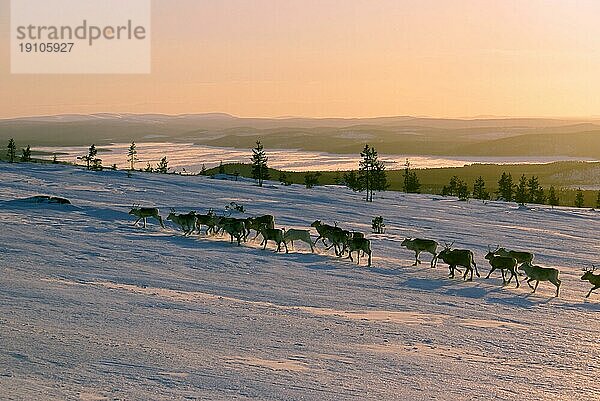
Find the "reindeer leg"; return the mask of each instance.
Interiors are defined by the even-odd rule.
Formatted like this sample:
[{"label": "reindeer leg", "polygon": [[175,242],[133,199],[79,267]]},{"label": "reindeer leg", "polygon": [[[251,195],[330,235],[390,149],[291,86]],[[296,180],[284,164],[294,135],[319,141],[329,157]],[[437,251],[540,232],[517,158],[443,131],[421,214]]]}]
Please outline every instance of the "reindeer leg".
[{"label": "reindeer leg", "polygon": [[144,220],[144,225],[143,226],[145,230],[146,227],[147,219],[144,217],[143,222]]},{"label": "reindeer leg", "polygon": [[431,268],[435,268],[437,265],[437,255],[436,253],[432,253],[433,257],[431,261]]},{"label": "reindeer leg", "polygon": [[138,222],[142,219],[141,217],[139,218],[134,222],[134,226],[137,226]]},{"label": "reindeer leg", "polygon": [[418,255],[419,257],[419,252],[417,251],[415,251],[415,261],[413,265],[411,266],[417,266],[419,262]]},{"label": "reindeer leg", "polygon": [[534,288],[533,293],[535,293],[539,284],[539,279],[538,282],[537,280]]},{"label": "reindeer leg", "polygon": [[592,292],[593,291],[599,288],[600,288],[600,285],[596,285],[598,286],[594,286],[593,289],[592,287],[586,296],[586,298],[589,298]]},{"label": "reindeer leg", "polygon": [[489,278],[491,274],[495,269],[493,266],[492,267],[488,274],[485,278],[485,279],[489,279]]}]

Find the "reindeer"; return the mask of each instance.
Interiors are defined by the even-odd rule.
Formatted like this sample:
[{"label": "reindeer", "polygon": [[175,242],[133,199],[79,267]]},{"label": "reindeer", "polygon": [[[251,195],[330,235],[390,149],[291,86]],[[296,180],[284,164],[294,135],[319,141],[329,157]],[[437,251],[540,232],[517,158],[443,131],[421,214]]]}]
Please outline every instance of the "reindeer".
[{"label": "reindeer", "polygon": [[473,266],[477,277],[480,277],[474,258],[473,252],[469,250],[455,249],[450,249],[454,243],[444,245],[445,247],[438,255],[438,259],[441,259],[445,263],[449,265],[449,278],[454,278],[456,269],[461,272],[456,266],[462,266],[466,268],[463,278],[465,280],[470,271],[470,277],[467,281],[472,281],[473,277]]},{"label": "reindeer", "polygon": [[263,228],[270,229],[274,229],[275,222],[274,220],[274,216],[270,215],[262,215],[264,216],[253,217],[247,218],[245,223],[247,232],[246,235],[247,237],[250,233],[250,229],[256,231],[256,235],[253,239],[253,242],[257,238]]},{"label": "reindeer", "polygon": [[593,274],[593,273],[596,269],[596,268],[593,264],[591,269],[585,268],[583,269],[584,273],[582,277],[581,276],[581,280],[585,281],[589,281],[593,286],[590,290],[586,296],[586,298],[589,298],[592,292],[593,291],[599,288],[600,288],[600,274],[598,275]]},{"label": "reindeer", "polygon": [[357,251],[357,264],[360,264],[360,253],[367,254],[368,256],[368,266],[371,267],[372,253],[370,242],[371,241],[363,237],[357,236],[351,236],[347,241],[346,246],[349,252],[348,258],[353,262],[352,252]]},{"label": "reindeer", "polygon": [[159,208],[153,208],[139,207],[139,205],[133,205],[131,209],[128,214],[138,217],[138,218],[133,225],[137,225],[139,221],[143,219],[143,227],[146,228],[147,218],[152,217],[159,221],[162,228],[165,228],[162,218],[159,213]]},{"label": "reindeer", "polygon": [[207,214],[196,214],[196,227],[199,233],[201,233],[201,229],[202,225],[208,226],[205,232],[205,235],[209,235],[209,233],[216,234],[216,227],[219,223],[220,217],[216,216],[216,215],[212,209],[210,209]]},{"label": "reindeer", "polygon": [[[517,251],[510,250],[503,248],[499,248],[495,252],[498,256],[511,257],[516,259],[519,265],[526,262],[532,263],[534,258],[534,254],[529,252]],[[518,266],[517,268],[517,274],[518,272]]]},{"label": "reindeer", "polygon": [[433,240],[421,239],[417,238],[411,239],[407,238],[402,241],[401,246],[405,247],[409,250],[415,251],[415,263],[412,265],[415,266],[421,263],[419,259],[419,254],[424,251],[429,253],[433,255],[431,262],[431,268],[436,267],[437,261],[437,249],[438,243]]},{"label": "reindeer", "polygon": [[[521,266],[525,273],[529,277],[527,280],[529,287],[533,289],[533,293],[535,293],[540,281],[549,281],[556,286],[556,297],[560,296],[559,295],[559,289],[561,284],[561,280],[559,278],[559,271],[554,268],[546,268],[532,265],[531,262],[524,262]],[[535,287],[531,285],[531,281],[536,281]]]},{"label": "reindeer", "polygon": [[261,234],[263,238],[261,245],[264,245],[262,250],[266,249],[267,244],[269,240],[274,241],[278,246],[276,252],[279,252],[281,249],[281,245],[283,244],[287,254],[288,250],[287,245],[284,239],[284,234],[283,230],[279,229],[264,228],[264,226],[261,230]]},{"label": "reindeer", "polygon": [[[517,259],[513,257],[503,256],[497,255],[497,249],[494,251],[491,250],[490,246],[488,246],[488,252],[485,257],[486,260],[488,260],[491,266],[491,270],[486,277],[487,280],[493,271],[500,268],[502,275],[503,285],[509,284],[513,277],[515,278],[516,282],[516,288],[519,288],[520,284],[518,280],[517,267]],[[505,270],[508,270],[511,274],[510,278],[506,282],[505,274]]]},{"label": "reindeer", "polygon": [[[342,256],[345,249],[345,244],[347,240],[352,234],[348,231],[343,230],[336,225],[332,226],[327,224],[323,224],[320,220],[316,220],[310,225],[316,229],[319,235],[313,244],[316,245],[320,239],[327,250],[333,247],[335,252],[336,256]],[[330,241],[332,245],[328,245],[325,241],[326,239]]]},{"label": "reindeer", "polygon": [[241,244],[241,240],[245,238],[245,227],[244,222],[240,219],[232,219],[232,218],[223,221],[224,217],[219,223],[222,230],[230,235],[230,241],[232,244],[235,238],[239,247]]},{"label": "reindeer", "polygon": [[216,224],[217,230],[216,228],[216,233],[222,233],[226,232],[232,234],[226,228],[226,226],[235,227],[236,230],[241,227],[241,238],[245,243],[247,240],[247,226],[246,219],[237,218],[229,217],[218,217],[218,221]]},{"label": "reindeer", "polygon": [[314,253],[314,249],[310,234],[310,231],[306,230],[290,229],[285,231],[284,236],[284,243],[290,242],[293,248],[293,241],[298,240],[304,242],[310,246],[312,252]]},{"label": "reindeer", "polygon": [[190,235],[195,231],[196,227],[196,222],[197,218],[196,216],[196,212],[193,211],[186,214],[182,214],[176,215],[174,209],[171,210],[167,218],[167,220],[171,221],[180,227],[184,232],[184,236]]}]

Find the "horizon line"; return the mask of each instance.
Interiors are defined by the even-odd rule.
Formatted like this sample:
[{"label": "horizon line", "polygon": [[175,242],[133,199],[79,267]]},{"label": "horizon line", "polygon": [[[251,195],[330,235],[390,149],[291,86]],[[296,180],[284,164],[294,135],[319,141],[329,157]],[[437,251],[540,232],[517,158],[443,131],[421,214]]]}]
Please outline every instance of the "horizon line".
[{"label": "horizon line", "polygon": [[335,119],[342,120],[357,120],[380,119],[399,118],[449,120],[482,120],[505,119],[531,119],[572,120],[596,120],[600,119],[600,115],[582,116],[546,116],[542,115],[534,116],[513,116],[486,114],[482,114],[471,116],[462,116],[452,117],[448,116],[414,115],[407,114],[401,115],[354,116],[302,116],[298,115],[272,116],[243,116],[220,111],[206,112],[193,112],[173,114],[156,112],[117,112],[100,111],[89,113],[69,113],[20,115],[5,117],[0,117],[0,121],[34,118],[45,118],[75,116],[90,116],[88,117],[107,115],[120,116],[137,116],[152,115],[175,118],[189,116],[204,116],[217,115],[240,119],[248,119],[281,120],[296,119],[319,120]]}]

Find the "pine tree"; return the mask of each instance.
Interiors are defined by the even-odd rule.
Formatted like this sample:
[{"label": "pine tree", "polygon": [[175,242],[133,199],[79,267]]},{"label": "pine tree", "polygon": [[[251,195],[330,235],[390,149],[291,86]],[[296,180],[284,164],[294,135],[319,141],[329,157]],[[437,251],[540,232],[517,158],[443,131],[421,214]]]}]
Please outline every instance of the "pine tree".
[{"label": "pine tree", "polygon": [[357,172],[353,170],[347,173],[344,173],[343,178],[343,180],[346,186],[350,189],[356,192],[359,192],[363,190],[362,184],[358,177]]},{"label": "pine tree", "polygon": [[584,207],[584,195],[582,190],[580,189],[582,188],[578,188],[576,195],[575,204],[576,207],[580,208]]},{"label": "pine tree", "polygon": [[498,191],[497,193],[500,198],[507,202],[510,202],[514,200],[514,186],[511,174],[509,173],[503,172],[501,177],[498,183]]},{"label": "pine tree", "polygon": [[373,193],[376,191],[384,191],[388,187],[384,164],[378,160],[378,155],[375,149],[366,144],[361,154],[362,159],[359,163],[358,180],[360,181],[360,185],[366,192],[366,202],[373,202]]},{"label": "pine tree", "polygon": [[533,202],[537,204],[545,204],[546,202],[546,197],[545,193],[544,188],[540,186],[536,192],[533,199]]},{"label": "pine tree", "polygon": [[596,202],[596,209],[600,209],[600,191],[598,191]]},{"label": "pine tree", "polygon": [[385,227],[384,220],[382,216],[379,216],[372,219],[372,229],[375,234],[381,234],[385,233]]},{"label": "pine tree", "polygon": [[459,199],[465,201],[469,199],[469,195],[470,195],[469,191],[468,186],[465,181],[460,180],[457,187],[457,192],[456,194]]},{"label": "pine tree", "polygon": [[552,207],[560,205],[559,204],[559,199],[556,193],[556,191],[554,187],[552,185],[549,190],[548,199],[547,197],[548,204],[552,206]]},{"label": "pine tree", "polygon": [[489,199],[489,193],[485,188],[485,182],[482,176],[480,176],[475,180],[473,190],[473,198],[482,200],[486,200]]},{"label": "pine tree", "polygon": [[16,147],[15,142],[13,138],[12,137],[9,141],[7,150],[8,148],[7,156],[9,160],[10,163],[13,163],[15,161],[16,155]]},{"label": "pine tree", "polygon": [[268,180],[270,178],[268,168],[268,158],[265,153],[264,148],[260,141],[256,141],[256,147],[252,149],[253,154],[252,157],[252,176],[257,182],[261,188],[264,180]]},{"label": "pine tree", "polygon": [[31,149],[29,144],[27,147],[28,148],[22,149],[21,163],[22,162],[30,162],[31,160]]},{"label": "pine tree", "polygon": [[318,185],[319,185],[319,178],[322,174],[320,172],[312,173],[310,172],[305,174],[304,179],[306,189],[310,189]]},{"label": "pine tree", "polygon": [[54,153],[53,156],[52,162],[53,164],[57,164],[58,162],[56,153]]},{"label": "pine tree", "polygon": [[222,160],[219,165],[218,172],[220,174],[226,174],[225,168],[222,162]]},{"label": "pine tree", "polygon": [[415,171],[410,169],[410,163],[408,159],[406,161],[404,173],[403,178],[403,188],[404,192],[409,193],[420,193],[420,183]]},{"label": "pine tree", "polygon": [[128,157],[127,161],[130,163],[130,171],[134,170],[135,166],[135,162],[139,160],[137,156],[138,152],[137,151],[135,142],[132,142],[129,148],[128,153]]},{"label": "pine tree", "polygon": [[281,172],[279,178],[279,180],[282,185],[289,186],[292,184],[291,180],[290,180],[285,172]]},{"label": "pine tree", "polygon": [[526,175],[522,175],[515,189],[514,200],[521,205],[525,205],[525,204],[528,200],[527,180],[525,176]]},{"label": "pine tree", "polygon": [[163,174],[167,174],[168,170],[169,170],[167,157],[165,156],[164,156],[157,165],[156,171],[159,173]]},{"label": "pine tree", "polygon": [[151,173],[155,171],[154,170],[150,163],[151,162],[147,162],[147,166],[145,167],[144,171],[147,172]]},{"label": "pine tree", "polygon": [[86,162],[86,169],[89,170],[92,163],[97,164],[95,161],[97,153],[97,148],[96,150],[95,144],[92,144],[88,150],[88,154],[84,156],[83,156],[77,158]]},{"label": "pine tree", "polygon": [[373,172],[373,180],[372,187],[374,191],[385,191],[389,188],[389,184],[387,180],[387,175],[385,170],[385,166],[383,162],[378,160],[375,164]]},{"label": "pine tree", "polygon": [[538,192],[540,188],[538,179],[536,176],[532,176],[527,182],[527,194],[526,198],[528,203],[538,203],[534,201],[538,198]]},{"label": "pine tree", "polygon": [[204,176],[208,174],[207,173],[206,169],[205,164],[202,164],[201,171],[200,170],[200,175]]}]

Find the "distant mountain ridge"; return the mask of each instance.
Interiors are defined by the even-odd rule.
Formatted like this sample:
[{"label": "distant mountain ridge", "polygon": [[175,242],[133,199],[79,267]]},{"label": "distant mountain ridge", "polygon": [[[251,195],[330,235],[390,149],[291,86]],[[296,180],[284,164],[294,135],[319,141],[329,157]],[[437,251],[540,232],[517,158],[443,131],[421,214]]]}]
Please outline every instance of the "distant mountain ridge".
[{"label": "distant mountain ridge", "polygon": [[148,141],[190,142],[209,145],[248,148],[260,137],[266,147],[303,149],[339,153],[356,153],[367,143],[373,144],[382,153],[478,156],[544,156],[553,155],[583,157],[600,157],[600,120],[536,118],[493,118],[453,119],[401,116],[366,118],[306,118],[302,117],[258,118],[238,117],[223,113],[190,114],[176,115],[117,113],[98,113],[89,115],[74,114],[27,117],[0,120],[0,142],[14,137],[19,146],[67,146]]}]

